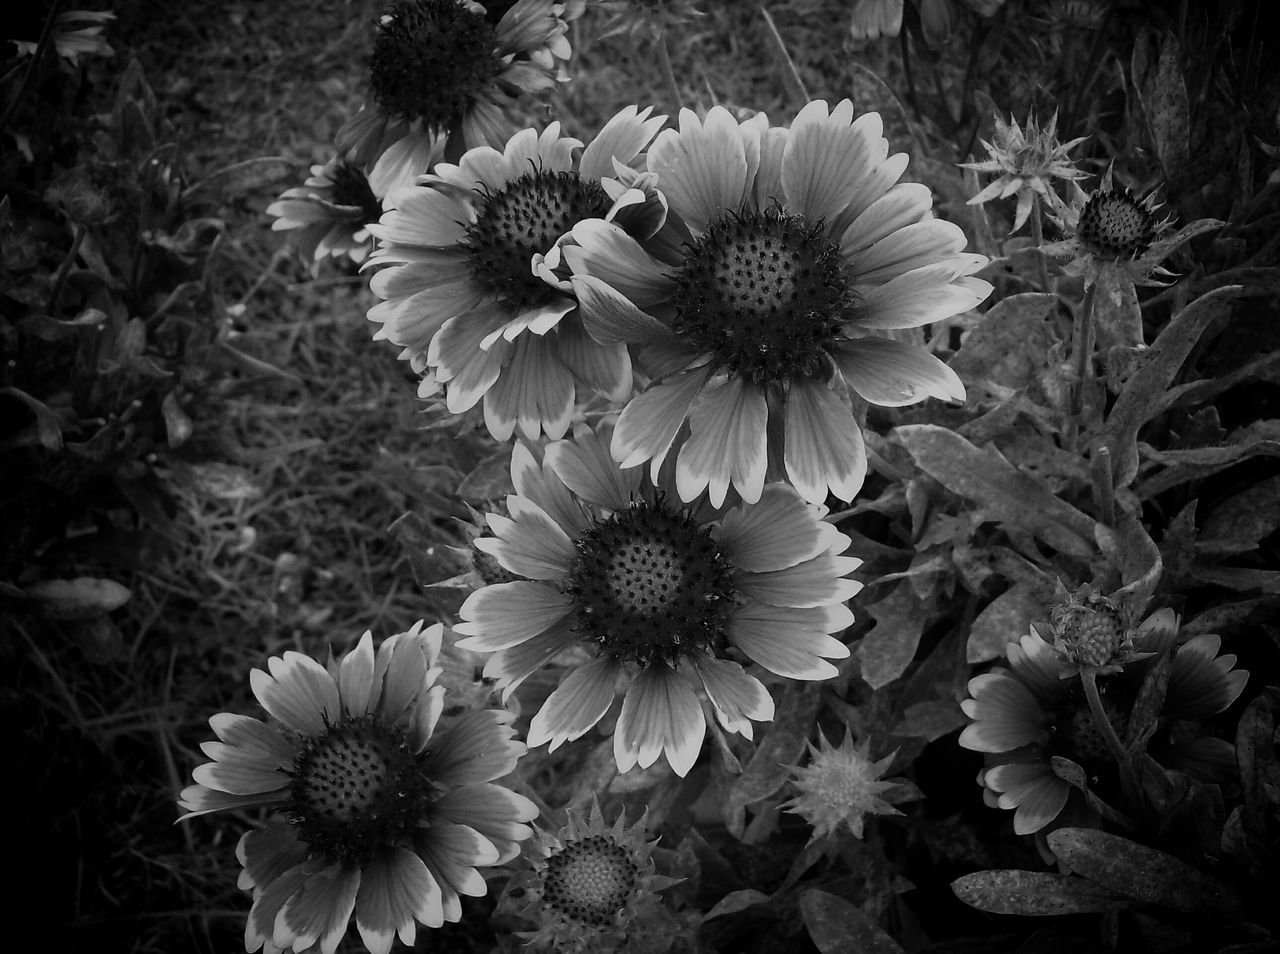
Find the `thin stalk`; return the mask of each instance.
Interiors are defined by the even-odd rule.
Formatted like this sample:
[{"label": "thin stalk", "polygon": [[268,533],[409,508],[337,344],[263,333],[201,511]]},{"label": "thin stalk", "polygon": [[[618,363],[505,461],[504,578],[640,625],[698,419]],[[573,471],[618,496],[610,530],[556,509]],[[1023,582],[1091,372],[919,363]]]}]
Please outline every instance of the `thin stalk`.
[{"label": "thin stalk", "polygon": [[1045,254],[1040,250],[1044,244],[1041,216],[1040,194],[1032,191],[1032,206],[1030,218],[1032,238],[1037,250],[1036,257],[1039,278],[1042,291],[1052,293],[1053,289],[1047,267]]},{"label": "thin stalk", "polygon": [[3,116],[0,116],[0,130],[6,128],[10,119],[27,92],[49,47],[53,45],[56,23],[64,0],[54,0],[42,29],[35,51],[19,88],[6,107]]},{"label": "thin stalk", "polygon": [[1073,330],[1073,346],[1075,353],[1076,386],[1073,393],[1071,410],[1073,415],[1078,415],[1082,412],[1087,378],[1091,365],[1093,346],[1093,317],[1096,288],[1096,283],[1088,286],[1085,296],[1076,318]]},{"label": "thin stalk", "polygon": [[1128,764],[1128,755],[1126,750],[1103,708],[1096,682],[1096,673],[1086,669],[1079,674],[1094,722],[1123,771]]},{"label": "thin stalk", "polygon": [[73,242],[71,248],[62,263],[56,276],[47,302],[46,313],[53,316],[64,283],[71,267],[79,252],[82,243],[87,232],[87,227],[75,223]]},{"label": "thin stalk", "polygon": [[922,122],[918,96],[915,85],[909,50],[909,39],[907,30],[902,29],[899,35],[902,64],[907,87],[907,97],[917,122]]},{"label": "thin stalk", "polygon": [[665,29],[658,36],[655,42],[661,71],[670,96],[672,100],[673,107],[678,110],[684,106],[683,99],[674,71],[670,57]]},{"label": "thin stalk", "polygon": [[1105,526],[1114,527],[1117,515],[1111,454],[1110,448],[1101,444],[1093,454],[1092,463],[1094,486],[1094,501],[1101,521]]}]

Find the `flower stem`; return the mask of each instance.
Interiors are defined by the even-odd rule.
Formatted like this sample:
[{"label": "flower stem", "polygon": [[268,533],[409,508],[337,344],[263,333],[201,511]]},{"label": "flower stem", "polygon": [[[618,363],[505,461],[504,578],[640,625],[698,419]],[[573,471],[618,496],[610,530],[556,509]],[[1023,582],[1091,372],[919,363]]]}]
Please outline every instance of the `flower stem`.
[{"label": "flower stem", "polygon": [[1104,710],[1096,682],[1096,673],[1085,669],[1080,676],[1088,704],[1096,726],[1106,741],[1114,757],[1122,768],[1128,763],[1128,754]]},{"label": "flower stem", "polygon": [[1073,329],[1073,346],[1075,353],[1076,386],[1073,393],[1071,410],[1073,415],[1079,415],[1083,408],[1087,378],[1091,365],[1093,346],[1093,317],[1096,287],[1096,283],[1088,286]]},{"label": "flower stem", "polygon": [[1052,294],[1053,288],[1047,267],[1045,254],[1041,250],[1044,244],[1043,232],[1041,218],[1041,208],[1040,197],[1038,193],[1033,192],[1030,219],[1032,238],[1037,250],[1036,257],[1040,283],[1042,291]]},{"label": "flower stem", "polygon": [[660,33],[655,42],[660,66],[669,94],[672,98],[673,108],[678,110],[684,106],[683,98],[675,75],[670,57],[665,30]]},{"label": "flower stem", "polygon": [[54,317],[58,299],[70,269],[78,254],[82,243],[87,232],[87,228],[80,224],[75,224],[73,242],[71,248],[62,263],[56,276],[47,301],[46,313]]}]

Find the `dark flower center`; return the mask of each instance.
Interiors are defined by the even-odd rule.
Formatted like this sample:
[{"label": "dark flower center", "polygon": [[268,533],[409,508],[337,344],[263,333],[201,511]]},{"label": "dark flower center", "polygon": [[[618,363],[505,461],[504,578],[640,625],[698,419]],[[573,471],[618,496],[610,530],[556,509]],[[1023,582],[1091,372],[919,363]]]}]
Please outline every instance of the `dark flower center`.
[{"label": "dark flower center", "polygon": [[733,603],[732,569],[707,530],[698,527],[689,516],[668,511],[661,506],[640,503],[592,526],[576,543],[578,555],[569,575],[568,592],[578,605],[580,632],[615,657],[648,666],[660,661],[674,667],[681,656],[718,646],[725,639],[727,619]]},{"label": "dark flower center", "polygon": [[628,851],[609,838],[598,835],[571,842],[549,855],[543,879],[543,900],[567,916],[580,922],[602,926],[610,924],[618,910],[624,906],[636,883],[639,867],[630,859]]},{"label": "dark flower center", "polygon": [[403,0],[394,4],[380,24],[373,48],[370,83],[374,99],[386,113],[408,122],[419,118],[426,128],[440,133],[458,125],[474,100],[505,68],[496,52],[494,27],[482,13],[473,13],[455,0]]},{"label": "dark flower center", "polygon": [[765,385],[798,376],[813,377],[824,374],[830,365],[827,349],[839,331],[852,296],[837,247],[828,241],[821,226],[807,226],[800,216],[773,210],[726,216],[716,221],[690,248],[676,279],[674,331],[692,339],[697,346],[710,352],[731,372]]},{"label": "dark flower center", "polygon": [[1153,215],[1126,190],[1121,193],[1098,191],[1089,200],[1081,214],[1078,226],[1078,238],[1100,256],[1113,259],[1137,258],[1147,251],[1155,235],[1155,223]]},{"label": "dark flower center", "polygon": [[306,741],[294,764],[290,811],[301,838],[317,852],[340,860],[368,860],[376,851],[404,843],[413,832],[435,787],[418,772],[416,761],[403,734],[367,717],[345,719],[329,728],[325,734]]},{"label": "dark flower center", "polygon": [[335,204],[359,208],[362,216],[362,221],[366,223],[378,221],[382,212],[381,205],[371,188],[367,177],[360,168],[344,161],[340,161],[331,165],[327,172],[332,182],[332,200]]},{"label": "dark flower center", "polygon": [[611,205],[608,195],[597,182],[582,179],[574,172],[532,171],[505,185],[500,191],[484,194],[483,203],[476,222],[468,227],[462,244],[469,250],[474,278],[485,290],[522,310],[542,306],[553,300],[558,292],[531,272],[531,259],[535,254],[545,253],[581,219],[603,217]]}]

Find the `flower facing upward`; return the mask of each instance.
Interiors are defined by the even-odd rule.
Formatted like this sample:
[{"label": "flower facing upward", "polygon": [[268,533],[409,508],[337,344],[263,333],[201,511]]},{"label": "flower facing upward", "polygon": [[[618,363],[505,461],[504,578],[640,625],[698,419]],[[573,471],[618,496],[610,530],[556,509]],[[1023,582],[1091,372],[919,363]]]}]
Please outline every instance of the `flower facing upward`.
[{"label": "flower facing upward", "polygon": [[[969,681],[970,698],[961,703],[965,714],[974,721],[961,732],[960,746],[987,754],[987,765],[980,777],[988,803],[1006,809],[1015,809],[1014,828],[1019,835],[1037,832],[1054,821],[1067,805],[1074,787],[1053,770],[1053,757],[1066,758],[1082,766],[1090,777],[1107,777],[1113,769],[1112,755],[1083,695],[1080,680],[1061,678],[1064,658],[1032,627],[1030,634],[1007,646],[1008,668],[996,668]],[[1242,692],[1249,673],[1233,669],[1235,655],[1217,655],[1222,642],[1217,635],[1201,634],[1181,644],[1173,661],[1161,716],[1167,719],[1199,720],[1225,710]],[[1124,739],[1136,689],[1149,663],[1140,660],[1123,673],[1098,680],[1103,708],[1117,733]],[[1177,622],[1171,609],[1153,613],[1135,631],[1131,642],[1136,652],[1150,657],[1176,644]],[[1162,756],[1169,765],[1192,773],[1197,762],[1213,762],[1217,749],[1229,743],[1205,737],[1188,744],[1172,744]]]},{"label": "flower facing upward", "polygon": [[932,397],[962,401],[965,389],[953,371],[927,351],[877,332],[916,327],[970,309],[987,297],[992,286],[971,276],[987,259],[962,252],[966,239],[958,226],[932,218],[930,190],[919,184],[895,184],[908,164],[906,154],[890,156],[878,113],[855,118],[847,99],[830,111],[825,101],[810,102],[787,128],[770,127],[764,114],[739,124],[724,107],[713,108],[704,121],[683,109],[679,127],[661,132],[648,154],[647,167],[670,204],[669,228],[647,245],[603,222],[584,222],[563,247],[588,333],[600,342],[627,341],[647,348],[640,358],[654,380],[650,388],[624,408],[614,435],[613,454],[627,468],[649,460],[656,472],[687,421],[690,436],[677,455],[676,486],[687,502],[709,487],[713,505],[721,505],[731,484],[746,501],[758,500],[770,465],[812,503],[823,502],[829,492],[848,501],[862,485],[867,465],[863,438],[851,408],[851,394],[881,406],[903,406]]},{"label": "flower facing upward", "polygon": [[1055,179],[1074,180],[1084,175],[1069,159],[1068,152],[1089,137],[1080,137],[1065,143],[1059,143],[1056,134],[1057,112],[1042,130],[1033,115],[1028,117],[1025,132],[1013,118],[1006,124],[1000,115],[995,115],[995,134],[990,142],[982,140],[990,159],[959,165],[985,173],[995,173],[998,177],[967,202],[971,205],[982,204],[993,199],[1017,195],[1017,201],[1012,231],[1016,232],[1027,222],[1033,203],[1033,197],[1037,195],[1055,210],[1064,204],[1052,185]]},{"label": "flower facing upward", "polygon": [[379,181],[402,182],[427,171],[443,136],[459,136],[461,146],[500,145],[513,130],[505,112],[523,94],[542,94],[556,86],[558,64],[571,55],[567,39],[568,21],[582,14],[583,1],[528,0],[486,5],[469,0],[397,0],[379,22],[370,65],[370,102],[345,124],[336,137],[339,151],[355,165],[392,167],[375,171]]},{"label": "flower facing upward", "polygon": [[870,741],[868,737],[855,746],[849,732],[841,747],[832,746],[826,735],[819,732],[821,749],[806,741],[810,754],[809,765],[793,767],[793,783],[799,791],[791,801],[780,806],[805,818],[813,827],[813,841],[833,834],[843,825],[857,838],[863,838],[865,816],[870,814],[897,815],[902,814],[892,805],[920,797],[911,785],[900,779],[881,781],[894,757],[893,753],[877,761],[869,759]]},{"label": "flower facing upward", "polygon": [[579,140],[561,136],[556,122],[540,134],[529,128],[512,137],[501,152],[486,146],[468,151],[457,165],[442,163],[419,184],[392,192],[380,224],[370,227],[379,241],[370,266],[389,266],[372,277],[371,288],[384,301],[370,309],[369,319],[383,325],[375,336],[402,346],[415,371],[428,373],[420,394],[427,396],[442,386],[449,412],[461,414],[483,400],[485,420],[493,437],[506,441],[517,427],[529,439],[564,435],[580,389],[603,393],[620,402],[630,393],[632,370],[625,346],[617,342],[601,344],[584,334],[574,297],[534,273],[534,263],[582,218],[615,216],[624,223],[639,208],[628,200],[614,204],[629,192],[616,178],[614,163],[630,163],[644,149],[664,119],[629,106],[611,119],[578,159]]},{"label": "flower facing upward", "polygon": [[484,896],[487,884],[475,869],[514,858],[538,810],[529,800],[492,782],[511,771],[526,747],[512,740],[511,713],[493,710],[470,711],[440,727],[445,688],[436,685],[443,627],[419,625],[388,639],[374,652],[370,633],[328,670],[304,654],[289,651],[250,674],[253,691],[273,722],[221,712],[209,721],[219,741],[201,744],[212,761],[197,767],[179,802],[189,816],[269,805],[286,817],[243,835],[236,852],[243,866],[239,885],[255,895],[246,930],[247,950],[302,950],[317,944],[325,954],[333,954],[353,913],[364,945],[375,954],[387,952],[396,936],[412,948],[418,922],[434,928],[461,918],[460,895]]},{"label": "flower facing upward", "polygon": [[272,225],[273,231],[292,231],[300,254],[314,273],[325,258],[341,259],[345,256],[356,264],[362,263],[369,254],[373,241],[365,223],[376,222],[381,214],[381,206],[363,172],[340,158],[335,158],[323,165],[314,165],[303,186],[288,189],[266,210],[275,220]]},{"label": "flower facing upward", "polygon": [[847,657],[848,648],[829,634],[843,630],[853,619],[844,602],[862,587],[846,577],[861,561],[839,556],[849,541],[788,487],[770,484],[756,505],[742,504],[723,512],[676,503],[665,480],[655,485],[636,467],[619,469],[608,454],[609,426],[579,427],[573,439],[550,444],[540,465],[521,444],[513,449],[512,474],[517,493],[507,498],[509,517],[488,516],[493,536],[475,542],[521,580],[481,588],[464,602],[456,632],[473,637],[459,642],[462,647],[495,654],[484,670],[508,692],[563,650],[581,643],[595,654],[569,674],[534,717],[527,738],[532,747],[548,741],[553,749],[584,734],[602,719],[613,703],[616,683],[626,687],[613,743],[619,771],[652,765],[663,752],[678,775],[687,775],[701,749],[706,725],[698,693],[704,692],[721,727],[752,738],[751,720],[770,721],[774,708],[769,692],[733,657],[750,659],[780,676],[821,680],[837,674],[827,659]]},{"label": "flower facing upward", "polygon": [[612,826],[605,825],[598,803],[593,804],[586,823],[569,810],[567,824],[554,835],[539,831],[529,853],[532,870],[520,872],[512,880],[500,904],[537,926],[535,930],[518,933],[534,950],[550,950],[559,954],[626,950],[630,935],[644,933],[654,920],[664,920],[665,912],[656,893],[679,880],[656,874],[651,854],[657,842],[645,843],[646,826],[644,817],[628,828],[622,811]]}]

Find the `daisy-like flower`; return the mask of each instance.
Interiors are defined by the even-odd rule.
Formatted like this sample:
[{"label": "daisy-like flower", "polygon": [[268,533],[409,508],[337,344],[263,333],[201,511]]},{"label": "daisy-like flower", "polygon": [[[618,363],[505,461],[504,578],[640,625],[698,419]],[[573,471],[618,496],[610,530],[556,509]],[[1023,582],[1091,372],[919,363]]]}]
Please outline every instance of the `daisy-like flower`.
[{"label": "daisy-like flower", "polygon": [[1064,263],[1064,270],[1070,275],[1083,276],[1086,286],[1101,284],[1109,287],[1125,282],[1146,286],[1160,286],[1168,283],[1160,280],[1176,277],[1159,265],[1174,250],[1195,236],[1222,226],[1220,219],[1201,219],[1187,225],[1175,233],[1169,234],[1172,216],[1159,219],[1157,215],[1160,204],[1153,193],[1140,200],[1126,188],[1115,189],[1112,168],[1108,167],[1095,191],[1090,195],[1074,182],[1074,199],[1051,214],[1066,238],[1043,247],[1045,254]]},{"label": "daisy-like flower", "polygon": [[842,825],[860,840],[863,836],[866,815],[901,815],[894,805],[921,797],[915,787],[903,779],[882,780],[896,753],[875,761],[870,759],[870,738],[856,745],[847,730],[844,743],[837,747],[832,745],[824,733],[819,732],[820,749],[806,740],[811,759],[806,766],[792,766],[793,782],[799,794],[779,807],[803,816],[814,829],[811,841],[833,835]]},{"label": "daisy-like flower", "polygon": [[775,707],[766,687],[733,657],[752,659],[774,674],[795,679],[826,679],[838,672],[828,660],[847,657],[848,647],[830,635],[846,628],[854,618],[843,603],[862,587],[847,577],[861,561],[840,556],[849,539],[822,519],[824,509],[806,504],[786,485],[771,484],[756,502],[721,511],[676,503],[665,474],[655,486],[639,466],[620,469],[609,457],[610,426],[602,423],[595,431],[581,425],[573,439],[550,444],[540,465],[522,444],[513,448],[512,473],[516,493],[507,498],[509,517],[488,516],[493,535],[475,543],[522,580],[484,587],[469,597],[460,610],[462,647],[495,654],[484,670],[510,693],[530,674],[571,646],[587,646],[595,654],[569,674],[531,721],[528,743],[555,748],[586,733],[607,714],[619,683],[626,689],[612,744],[619,772],[653,764],[662,753],[681,777],[690,771],[702,746],[706,724],[698,694],[704,692],[721,727],[752,738],[752,720],[770,721]]},{"label": "daisy-like flower", "polygon": [[323,164],[314,165],[303,186],[288,189],[267,208],[267,213],[275,218],[271,229],[291,232],[299,252],[315,274],[324,258],[347,259],[356,264],[363,263],[372,248],[373,239],[365,223],[376,222],[381,214],[381,206],[364,172],[338,156]]},{"label": "daisy-like flower", "polygon": [[484,418],[493,437],[506,441],[516,428],[528,439],[564,436],[580,391],[603,393],[618,403],[631,392],[632,368],[625,345],[617,342],[600,343],[584,333],[573,295],[534,273],[534,263],[582,218],[605,217],[624,223],[648,222],[642,193],[616,179],[648,144],[665,118],[629,106],[614,116],[576,159],[581,142],[561,135],[554,121],[541,135],[529,128],[512,137],[501,152],[485,145],[467,152],[457,165],[441,163],[417,185],[392,192],[380,224],[371,227],[379,243],[369,265],[388,266],[372,277],[371,290],[384,301],[371,309],[368,317],[382,326],[375,336],[402,346],[415,371],[428,373],[419,394],[426,397],[442,387],[449,412],[465,413],[483,399]]},{"label": "daisy-like flower", "polygon": [[[868,42],[884,37],[897,37],[901,31],[904,9],[904,0],[856,0],[851,13],[850,36],[856,42]],[[953,0],[912,0],[912,5],[918,7],[923,33],[930,45],[938,45],[949,39],[952,29]],[[991,17],[1003,4],[1005,0],[960,0],[966,7],[984,17]]]},{"label": "daisy-like flower", "polygon": [[512,770],[526,746],[512,740],[511,713],[494,710],[471,711],[438,725],[446,690],[436,684],[443,628],[418,625],[384,641],[375,653],[369,632],[342,660],[326,668],[302,653],[288,652],[251,673],[251,687],[272,721],[221,712],[209,721],[219,741],[201,744],[210,761],[192,771],[196,784],[183,790],[179,802],[189,816],[268,805],[285,816],[243,836],[236,852],[243,866],[239,886],[253,891],[254,900],[246,928],[246,950],[301,951],[316,944],[324,954],[334,954],[353,914],[363,943],[374,954],[386,954],[396,936],[412,948],[418,922],[432,928],[461,918],[460,895],[484,896],[487,886],[476,868],[502,863],[518,854],[518,842],[533,835],[526,823],[538,815],[533,802],[492,782]]},{"label": "daisy-like flower", "polygon": [[[53,43],[57,56],[72,68],[78,66],[80,56],[114,56],[114,51],[102,35],[108,23],[116,18],[115,13],[89,10],[69,10],[58,14],[54,27]],[[38,41],[13,40],[20,59],[34,55],[38,47]]]},{"label": "daisy-like flower", "polygon": [[[903,406],[927,399],[964,400],[964,387],[955,373],[930,352],[877,332],[917,327],[970,309],[990,295],[991,284],[970,276],[986,263],[984,256],[962,252],[967,240],[958,225],[932,218],[929,188],[918,184],[896,184],[908,162],[906,154],[889,155],[878,113],[854,117],[850,100],[830,109],[822,100],[806,104],[789,128],[771,127],[763,113],[739,124],[724,107],[712,108],[704,121],[682,109],[679,128],[662,131],[648,153],[647,167],[670,204],[669,226],[648,246],[606,223],[593,220],[576,226],[563,247],[588,333],[599,342],[626,341],[647,347],[641,358],[654,383],[623,410],[613,440],[614,457],[626,468],[650,460],[656,473],[687,421],[689,435],[677,456],[676,481],[680,498],[689,502],[709,486],[712,504],[721,505],[731,484],[749,503],[759,499],[768,472],[785,476],[808,502],[823,502],[829,492],[849,501],[862,485],[866,469],[866,449],[850,403],[852,394],[880,406]],[[679,228],[684,244],[668,237]]]},{"label": "daisy-like flower", "polygon": [[509,910],[536,926],[535,930],[518,933],[532,949],[567,954],[589,951],[606,952],[632,952],[644,946],[634,943],[655,933],[655,922],[670,923],[657,893],[680,880],[656,874],[652,854],[656,842],[645,842],[646,828],[644,816],[627,828],[622,810],[613,825],[605,825],[598,803],[594,801],[586,823],[569,810],[566,824],[554,835],[539,830],[526,855],[532,869],[520,872],[511,880],[498,910]]},{"label": "daisy-like flower", "polygon": [[1007,125],[999,114],[995,115],[995,133],[991,141],[981,141],[991,157],[987,160],[959,165],[984,173],[996,174],[997,178],[969,200],[968,204],[975,205],[1016,195],[1017,199],[1013,232],[1017,232],[1028,220],[1036,195],[1054,209],[1062,207],[1064,203],[1052,185],[1056,179],[1073,180],[1081,178],[1085,174],[1073,165],[1068,155],[1069,151],[1089,137],[1080,137],[1065,143],[1059,143],[1056,135],[1057,111],[1042,130],[1033,115],[1028,117],[1025,132],[1012,116]]},{"label": "daisy-like flower", "polygon": [[1084,672],[1105,675],[1122,671],[1125,665],[1151,656],[1153,652],[1139,652],[1135,647],[1134,615],[1130,607],[1115,602],[1093,591],[1087,584],[1051,609],[1050,620],[1052,645],[1059,658],[1061,678],[1067,679]]},{"label": "daisy-like flower", "polygon": [[[1080,764],[1090,776],[1109,778],[1114,768],[1111,751],[1089,708],[1078,679],[1061,679],[1063,659],[1032,625],[1031,632],[1006,648],[1010,668],[998,668],[969,681],[970,696],[961,706],[973,722],[960,733],[960,746],[987,754],[987,766],[979,776],[988,804],[1015,810],[1014,827],[1018,834],[1033,834],[1054,822],[1076,790],[1052,769],[1055,755]],[[1202,633],[1181,644],[1174,658],[1161,717],[1168,720],[1200,720],[1227,709],[1242,691],[1249,673],[1234,669],[1235,655],[1219,655],[1220,636]],[[1141,677],[1150,663],[1139,662],[1119,674],[1098,679],[1103,709],[1114,728],[1123,738]],[[1133,634],[1133,647],[1138,653],[1159,654],[1177,643],[1177,621],[1172,609],[1152,613]],[[1205,762],[1217,762],[1216,750],[1229,744],[1209,737],[1189,743],[1172,742],[1160,756],[1167,765],[1192,773]]]},{"label": "daisy-like flower", "polygon": [[558,83],[558,64],[569,58],[568,22],[581,15],[585,0],[522,0],[484,4],[468,0],[397,0],[380,20],[371,59],[370,101],[344,125],[337,138],[338,151],[356,165],[369,168],[377,161],[376,177],[383,182],[411,181],[410,176],[426,172],[440,149],[439,140],[446,136],[460,137],[459,146],[500,145],[513,130],[506,113],[523,94],[544,94]]}]

